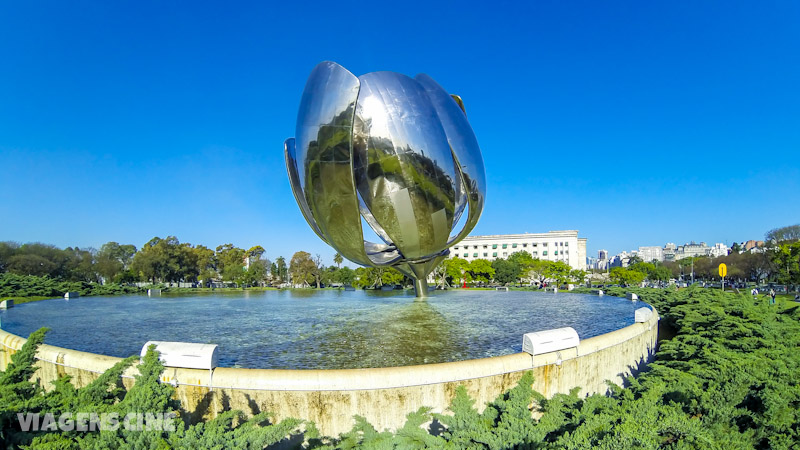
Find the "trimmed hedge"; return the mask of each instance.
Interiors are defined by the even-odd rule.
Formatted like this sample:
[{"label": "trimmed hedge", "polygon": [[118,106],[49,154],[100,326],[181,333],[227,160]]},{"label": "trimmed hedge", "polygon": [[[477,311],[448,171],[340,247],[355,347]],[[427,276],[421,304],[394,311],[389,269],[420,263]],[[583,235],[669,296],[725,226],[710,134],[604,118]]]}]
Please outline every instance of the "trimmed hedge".
[{"label": "trimmed hedge", "polygon": [[292,434],[305,433],[306,448],[317,449],[702,449],[797,449],[800,443],[800,314],[797,307],[777,306],[743,295],[693,288],[683,290],[611,289],[607,293],[620,296],[632,291],[659,310],[663,324],[675,331],[675,337],[661,342],[654,362],[636,378],[628,378],[626,387],[610,385],[608,395],[581,396],[578,390],[548,399],[531,390],[532,376],[529,372],[514,389],[502,395],[479,413],[465,389],[459,388],[447,414],[432,414],[425,408],[408,415],[407,424],[395,433],[376,430],[364,419],[356,416],[354,429],[337,437],[318,436],[313,423],[290,419],[269,425],[265,414],[247,420],[238,412],[228,412],[209,422],[188,426],[176,418],[177,432],[52,432],[22,433],[16,419],[17,412],[104,411],[171,411],[177,406],[171,402],[172,388],[157,381],[163,368],[150,352],[140,367],[142,375],[127,393],[115,384],[122,367],[115,367],[89,386],[77,390],[63,378],[57,382],[55,390],[47,393],[30,380],[34,346],[42,341],[44,331],[35,332],[22,350],[14,355],[14,364],[0,376],[0,437],[7,445],[32,444],[34,448],[261,448]]},{"label": "trimmed hedge", "polygon": [[133,286],[114,284],[104,284],[81,282],[68,282],[46,277],[41,277],[29,275],[18,275],[10,273],[0,273],[0,298],[9,297],[61,297],[67,292],[79,292],[81,296],[102,295],[112,295],[127,294],[143,292],[143,289]]}]

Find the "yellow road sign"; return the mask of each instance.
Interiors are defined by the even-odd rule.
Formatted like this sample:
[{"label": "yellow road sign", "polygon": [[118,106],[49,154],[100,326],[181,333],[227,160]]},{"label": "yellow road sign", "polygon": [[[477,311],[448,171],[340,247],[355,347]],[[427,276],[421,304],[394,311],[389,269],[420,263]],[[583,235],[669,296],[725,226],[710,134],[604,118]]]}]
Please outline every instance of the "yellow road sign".
[{"label": "yellow road sign", "polygon": [[719,274],[721,277],[725,277],[727,274],[727,268],[726,264],[722,263],[719,266]]}]

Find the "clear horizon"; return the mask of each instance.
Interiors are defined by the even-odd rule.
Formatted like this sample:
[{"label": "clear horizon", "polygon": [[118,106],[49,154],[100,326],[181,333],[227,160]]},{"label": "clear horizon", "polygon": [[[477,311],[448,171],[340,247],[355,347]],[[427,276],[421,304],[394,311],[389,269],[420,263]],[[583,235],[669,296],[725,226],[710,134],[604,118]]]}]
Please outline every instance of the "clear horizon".
[{"label": "clear horizon", "polygon": [[473,235],[533,233],[571,229],[588,239],[587,257],[604,248],[613,254],[645,246],[761,240],[769,229],[800,223],[796,199],[800,193],[800,31],[800,4],[783,0],[757,5],[743,2],[676,2],[662,5],[631,2],[613,4],[540,2],[524,5],[503,2],[477,6],[404,3],[402,10],[383,5],[297,4],[176,5],[152,2],[120,3],[13,3],[0,5],[0,202],[0,241],[41,242],[62,247],[96,247],[111,240],[140,247],[152,238],[172,235],[184,242],[211,247],[228,243],[245,248],[262,244],[271,260],[303,249],[331,264],[334,252],[310,230],[294,201],[284,168],[282,140],[294,135],[298,104],[308,73],[321,60],[334,60],[357,75],[386,69],[406,74],[427,73],[450,92],[461,95],[482,150],[487,173],[487,204]]}]

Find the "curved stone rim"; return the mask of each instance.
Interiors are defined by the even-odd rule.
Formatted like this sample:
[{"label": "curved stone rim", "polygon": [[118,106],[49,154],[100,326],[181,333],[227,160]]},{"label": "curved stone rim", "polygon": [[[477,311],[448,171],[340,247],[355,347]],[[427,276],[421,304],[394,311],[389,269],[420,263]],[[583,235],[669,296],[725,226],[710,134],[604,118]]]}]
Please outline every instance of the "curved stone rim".
[{"label": "curved stone rim", "polygon": [[[163,381],[180,385],[243,390],[316,391],[368,390],[390,389],[461,381],[527,370],[579,358],[623,343],[657,327],[660,317],[656,309],[648,304],[653,313],[647,321],[632,324],[610,332],[582,340],[577,347],[533,356],[523,352],[500,356],[430,364],[348,369],[263,369],[218,367],[213,369],[213,377],[209,378],[209,370],[178,368],[165,366]],[[43,344],[37,353],[37,359],[60,366],[101,373],[123,359],[107,355],[85,352]],[[0,369],[5,370],[11,355],[22,347],[27,339],[0,329]],[[136,372],[135,368],[129,368],[123,376],[131,379]],[[197,380],[197,382],[187,382],[183,380]]]}]

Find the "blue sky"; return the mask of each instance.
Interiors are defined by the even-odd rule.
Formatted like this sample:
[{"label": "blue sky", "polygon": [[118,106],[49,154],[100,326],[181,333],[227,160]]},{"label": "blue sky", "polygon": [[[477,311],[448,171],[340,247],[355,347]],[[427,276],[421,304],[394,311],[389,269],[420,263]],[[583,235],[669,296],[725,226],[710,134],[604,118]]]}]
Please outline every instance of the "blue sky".
[{"label": "blue sky", "polygon": [[305,250],[330,260],[334,252],[312,233],[295,204],[284,169],[282,142],[293,134],[301,93],[310,70],[321,60],[335,60],[356,74],[387,69],[411,75],[425,71],[451,92],[461,94],[484,156],[488,186],[487,205],[473,235],[579,229],[592,256],[602,247],[614,253],[642,246],[695,241],[728,242],[762,238],[770,228],[800,223],[800,2],[591,2],[561,1],[454,3],[240,2],[28,2],[0,3],[0,240],[45,242],[61,246],[98,247],[109,240],[140,246],[152,237],[174,235],[182,241],[212,247],[229,242],[242,247],[263,245],[269,258]]}]

